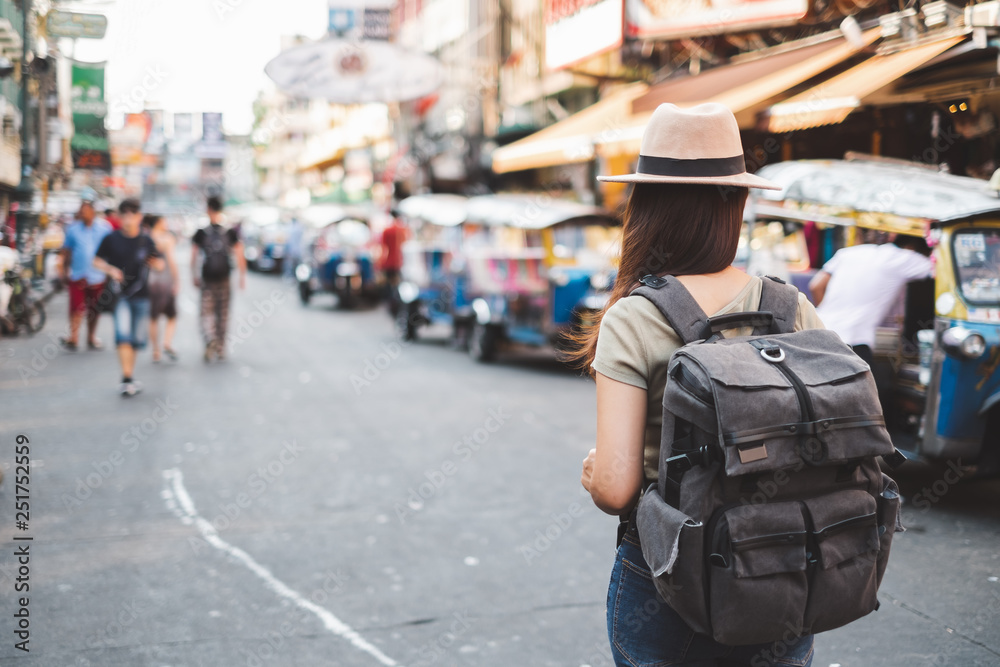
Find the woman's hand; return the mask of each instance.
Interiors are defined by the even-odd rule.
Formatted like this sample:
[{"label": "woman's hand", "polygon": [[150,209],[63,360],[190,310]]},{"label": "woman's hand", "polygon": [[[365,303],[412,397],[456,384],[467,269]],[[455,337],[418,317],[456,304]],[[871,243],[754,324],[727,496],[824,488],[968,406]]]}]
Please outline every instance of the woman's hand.
[{"label": "woman's hand", "polygon": [[594,466],[597,454],[597,449],[591,449],[587,457],[583,461],[583,467],[581,477],[581,482],[584,488],[590,493],[593,478]]}]

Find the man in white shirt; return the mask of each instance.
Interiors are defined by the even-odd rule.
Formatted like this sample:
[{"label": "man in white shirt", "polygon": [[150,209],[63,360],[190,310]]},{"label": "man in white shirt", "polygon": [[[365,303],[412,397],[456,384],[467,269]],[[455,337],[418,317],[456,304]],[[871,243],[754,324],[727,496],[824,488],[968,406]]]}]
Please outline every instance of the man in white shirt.
[{"label": "man in white shirt", "polygon": [[818,314],[828,329],[834,330],[863,359],[871,365],[877,326],[883,321],[899,298],[900,292],[908,282],[932,276],[934,265],[928,257],[930,250],[922,238],[898,235],[893,242],[878,245],[866,244],[843,248],[836,253],[813,278],[809,285]]}]

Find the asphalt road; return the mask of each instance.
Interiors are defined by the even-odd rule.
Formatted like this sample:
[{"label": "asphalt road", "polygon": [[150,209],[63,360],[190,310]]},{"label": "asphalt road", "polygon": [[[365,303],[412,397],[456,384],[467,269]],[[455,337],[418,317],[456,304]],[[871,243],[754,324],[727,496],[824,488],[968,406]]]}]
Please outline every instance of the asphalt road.
[{"label": "asphalt road", "polygon": [[[234,350],[227,363],[206,365],[201,360],[192,289],[183,292],[177,364],[152,365],[147,351],[140,359],[136,375],[147,387],[137,398],[117,395],[118,368],[112,351],[63,353],[52,344],[66,326],[64,295],[52,300],[47,328],[34,338],[0,339],[0,457],[6,478],[0,488],[0,663],[20,666],[375,665],[610,666],[604,612],[617,520],[595,510],[579,486],[579,465],[594,439],[593,385],[540,354],[514,353],[489,366],[476,363],[438,340],[401,346],[384,311],[336,312],[329,297],[302,308],[292,287],[275,277],[251,275],[247,292],[237,295],[233,315]],[[814,666],[1000,665],[1000,482],[953,481],[943,470],[915,466],[898,474],[906,497],[904,521],[881,592],[882,609],[866,619],[818,638]],[[15,529],[15,439],[25,435],[31,451],[29,530]],[[30,652],[19,651],[15,633],[20,596],[28,596]],[[17,593],[15,551],[29,544],[29,593]],[[100,336],[110,343],[110,320],[104,318]]]}]

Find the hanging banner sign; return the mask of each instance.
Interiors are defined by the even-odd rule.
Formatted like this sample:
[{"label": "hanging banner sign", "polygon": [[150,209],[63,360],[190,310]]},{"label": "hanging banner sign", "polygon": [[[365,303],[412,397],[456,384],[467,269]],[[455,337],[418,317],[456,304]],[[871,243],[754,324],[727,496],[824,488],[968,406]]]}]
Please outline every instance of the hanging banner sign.
[{"label": "hanging banner sign", "polygon": [[45,20],[45,31],[51,37],[103,39],[105,35],[108,23],[107,17],[99,14],[89,14],[54,10],[49,12]]},{"label": "hanging banner sign", "polygon": [[104,99],[105,63],[87,63],[73,62],[72,67],[71,107],[74,130],[74,134],[70,144],[74,167],[80,169],[111,171],[111,160],[107,132],[104,125],[107,106]]}]

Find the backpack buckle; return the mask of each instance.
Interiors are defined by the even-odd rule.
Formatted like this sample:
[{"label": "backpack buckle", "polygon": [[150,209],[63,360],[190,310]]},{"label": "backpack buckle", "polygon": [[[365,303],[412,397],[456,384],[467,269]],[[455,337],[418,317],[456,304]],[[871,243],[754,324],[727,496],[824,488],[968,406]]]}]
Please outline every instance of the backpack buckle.
[{"label": "backpack buckle", "polygon": [[642,277],[639,282],[644,285],[657,290],[667,284],[667,280],[665,278],[655,275],[649,274]]},{"label": "backpack buckle", "polygon": [[773,363],[781,363],[785,358],[785,351],[776,345],[772,345],[760,349],[760,355],[767,361]]}]

